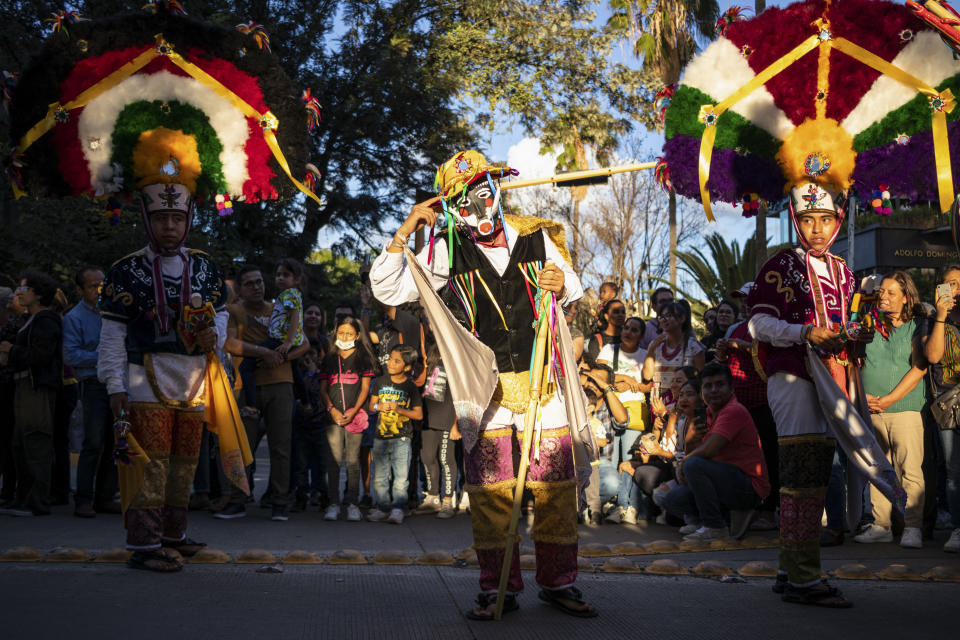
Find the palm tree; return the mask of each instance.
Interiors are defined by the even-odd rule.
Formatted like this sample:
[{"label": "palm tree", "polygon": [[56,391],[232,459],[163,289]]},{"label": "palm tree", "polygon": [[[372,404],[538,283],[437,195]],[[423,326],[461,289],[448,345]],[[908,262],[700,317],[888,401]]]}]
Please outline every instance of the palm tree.
[{"label": "palm tree", "polygon": [[[629,16],[634,47],[634,54],[641,59],[644,67],[654,72],[665,86],[678,82],[683,69],[695,54],[698,48],[697,38],[712,39],[719,8],[717,0],[609,0],[613,11],[625,12]],[[675,254],[677,247],[676,195],[671,191],[669,195],[670,267],[670,287],[676,287],[677,258]]]},{"label": "palm tree", "polygon": [[699,285],[710,304],[714,306],[728,296],[731,291],[738,289],[746,282],[752,282],[755,276],[756,242],[754,237],[748,238],[742,249],[735,239],[730,245],[716,232],[705,237],[709,257],[698,248],[688,251],[675,251],[676,258],[682,263],[681,268]]}]

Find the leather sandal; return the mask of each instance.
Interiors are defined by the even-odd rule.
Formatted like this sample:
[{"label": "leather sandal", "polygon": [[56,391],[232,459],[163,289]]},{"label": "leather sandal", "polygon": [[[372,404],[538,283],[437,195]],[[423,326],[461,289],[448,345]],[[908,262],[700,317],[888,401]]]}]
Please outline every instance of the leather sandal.
[{"label": "leather sandal", "polygon": [[851,602],[842,596],[842,592],[838,589],[829,585],[825,581],[818,584],[802,588],[792,586],[788,584],[781,598],[785,602],[832,608],[849,608],[853,606]]},{"label": "leather sandal", "polygon": [[192,557],[208,545],[206,543],[195,541],[188,537],[187,537],[182,540],[176,541],[163,541],[163,547],[173,549],[180,553],[183,557]]},{"label": "leather sandal", "polygon": [[183,567],[182,562],[173,556],[166,553],[161,550],[150,550],[146,551],[135,551],[127,561],[127,565],[132,568],[152,571],[157,572],[173,572],[180,571]]},{"label": "leather sandal", "polygon": [[588,604],[586,609],[575,608],[566,604],[565,600],[571,600],[580,603],[586,604],[581,591],[573,586],[558,590],[540,589],[538,596],[540,599],[563,612],[576,617],[586,618],[590,618],[598,616],[598,611]]},{"label": "leather sandal", "polygon": [[[497,597],[497,593],[479,593],[476,602],[476,607],[472,608],[465,613],[465,617],[471,620],[482,621],[491,621],[495,619],[493,611],[486,611],[490,606],[496,604]],[[504,599],[503,614],[515,611],[519,609],[519,605],[515,594],[507,594]],[[483,612],[479,614],[474,610],[478,608]]]}]

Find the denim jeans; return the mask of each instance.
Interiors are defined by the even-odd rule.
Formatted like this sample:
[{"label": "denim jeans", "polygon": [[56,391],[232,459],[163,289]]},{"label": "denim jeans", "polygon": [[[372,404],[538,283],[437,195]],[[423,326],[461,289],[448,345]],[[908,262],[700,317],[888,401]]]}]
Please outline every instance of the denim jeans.
[{"label": "denim jeans", "polygon": [[618,498],[617,502],[619,506],[625,508],[630,507],[639,508],[641,497],[639,488],[633,480],[633,474],[622,471],[619,475],[619,489],[617,494]]},{"label": "denim jeans", "polygon": [[953,528],[960,528],[960,433],[956,430],[941,430],[940,434],[947,471],[946,482],[946,490],[949,510],[951,514]]},{"label": "denim jeans", "polygon": [[[405,509],[408,499],[409,471],[412,451],[411,438],[407,437],[385,439],[375,438],[373,446],[373,464],[374,470],[373,489],[379,509],[386,512],[392,508]],[[392,488],[392,502],[390,501],[391,489],[391,472],[393,477]]]},{"label": "denim jeans", "polygon": [[325,452],[326,457],[324,465],[327,473],[327,488],[331,504],[336,505],[341,503],[340,495],[340,479],[341,467],[346,467],[346,486],[343,492],[343,503],[357,505],[359,500],[360,474],[360,450],[363,433],[348,433],[344,427],[330,422],[326,428],[326,434],[328,446]]},{"label": "denim jeans", "polygon": [[[329,446],[325,427],[297,427],[294,432],[295,456],[294,465],[296,481],[295,486],[297,495],[303,497],[310,493],[311,488],[318,488],[321,493],[329,495],[321,472],[315,471],[312,462],[316,460],[325,460]],[[318,480],[312,487],[309,478],[310,473],[314,473],[314,479]]]},{"label": "denim jeans", "polygon": [[75,504],[104,504],[112,502],[117,488],[117,471],[111,457],[114,439],[113,432],[113,418],[105,385],[94,378],[80,382],[82,402],[84,434],[82,448],[77,463]]},{"label": "denim jeans", "polygon": [[754,509],[760,501],[748,476],[734,465],[698,457],[685,459],[683,466],[683,473],[687,483],[671,490],[666,497],[667,511],[686,518],[691,517],[695,519],[698,513],[703,525],[710,528],[726,527],[722,509]]}]

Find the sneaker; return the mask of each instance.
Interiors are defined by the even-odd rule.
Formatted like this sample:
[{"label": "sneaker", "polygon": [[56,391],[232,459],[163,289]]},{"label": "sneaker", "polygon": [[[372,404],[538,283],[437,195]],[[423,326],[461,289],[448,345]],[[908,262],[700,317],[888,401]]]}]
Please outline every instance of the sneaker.
[{"label": "sneaker", "polygon": [[350,504],[347,508],[347,513],[346,520],[354,522],[361,521],[362,517],[361,513],[358,507],[354,504]]},{"label": "sneaker", "polygon": [[589,515],[588,521],[588,525],[593,527],[601,525],[603,519],[601,513],[596,513],[591,511]]},{"label": "sneaker", "polygon": [[273,505],[271,520],[276,521],[288,521],[289,517],[289,505]]},{"label": "sneaker", "polygon": [[914,527],[905,527],[899,544],[904,548],[916,548],[918,549],[923,547],[921,529]]},{"label": "sneaker", "polygon": [[623,512],[622,521],[623,524],[629,524],[633,525],[637,524],[638,520],[638,512],[636,508],[632,506],[628,506]]},{"label": "sneaker", "polygon": [[85,503],[83,504],[76,504],[74,512],[74,516],[84,518],[92,518],[96,517],[96,513],[91,503]]},{"label": "sneaker", "polygon": [[453,503],[452,498],[444,498],[441,505],[440,511],[437,513],[436,517],[440,519],[448,519],[454,517],[456,513]]},{"label": "sneaker", "polygon": [[367,516],[367,520],[373,522],[381,522],[387,519],[391,515],[387,512],[378,508],[369,512]]},{"label": "sneaker", "polygon": [[693,523],[687,524],[679,528],[679,535],[685,536],[696,532],[701,526],[699,523]]},{"label": "sneaker", "polygon": [[665,513],[662,513],[657,516],[655,520],[655,524],[660,525],[666,525],[668,524],[667,520],[666,515]]},{"label": "sneaker", "polygon": [[893,542],[893,535],[890,529],[881,527],[872,523],[865,526],[861,533],[853,537],[855,542],[860,543]]},{"label": "sneaker", "polygon": [[943,551],[951,553],[960,553],[960,528],[955,528],[952,532],[948,540],[943,547]]},{"label": "sneaker", "polygon": [[622,523],[625,510],[623,507],[618,507],[613,510],[606,516],[605,521],[612,524],[618,524]]},{"label": "sneaker", "polygon": [[427,495],[421,505],[415,509],[414,513],[419,515],[426,514],[433,514],[438,512],[441,507],[441,501],[439,495]]},{"label": "sneaker", "polygon": [[458,507],[458,511],[470,513],[469,495],[465,490],[461,495]]},{"label": "sneaker", "polygon": [[244,504],[234,503],[228,503],[222,510],[214,514],[214,517],[218,519],[230,519],[243,518],[246,514],[246,510]]},{"label": "sneaker", "polygon": [[340,512],[340,505],[336,504],[330,504],[326,509],[324,515],[324,520],[329,521],[335,521],[339,518]]},{"label": "sneaker", "polygon": [[702,526],[692,533],[683,537],[685,540],[689,540],[707,542],[726,538],[730,536],[728,527],[711,528],[711,527]]},{"label": "sneaker", "polygon": [[395,508],[391,510],[387,521],[394,524],[402,524],[404,519],[404,511],[399,508]]},{"label": "sneaker", "polygon": [[30,508],[20,505],[15,504],[4,508],[0,510],[0,514],[16,517],[30,517],[34,516],[34,512]]}]

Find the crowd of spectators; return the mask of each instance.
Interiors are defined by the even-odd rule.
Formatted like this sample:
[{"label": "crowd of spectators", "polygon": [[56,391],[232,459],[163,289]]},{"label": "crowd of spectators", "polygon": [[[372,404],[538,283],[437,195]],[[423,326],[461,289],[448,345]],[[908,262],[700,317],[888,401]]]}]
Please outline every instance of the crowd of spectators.
[{"label": "crowd of spectators", "polygon": [[[338,304],[329,318],[319,303],[302,299],[306,276],[297,261],[284,260],[271,272],[244,265],[232,279],[227,341],[218,354],[235,386],[248,441],[254,451],[266,437],[271,472],[266,486],[254,486],[254,464],[248,468],[248,483],[276,522],[314,508],[326,519],[399,523],[411,515],[450,518],[468,509],[457,421],[442,360],[428,321],[417,308],[375,307],[366,288],[358,311],[349,301]],[[592,526],[652,522],[677,527],[680,535],[704,541],[777,528],[779,486],[776,426],[768,404],[766,383],[750,328],[749,282],[702,315],[703,326],[695,328],[692,305],[664,287],[652,292],[649,318],[618,297],[618,287],[609,281],[600,288],[590,327],[575,327],[576,307],[565,309],[600,456],[584,499],[583,523]],[[0,514],[39,517],[72,500],[77,518],[118,513],[113,423],[106,387],[96,378],[100,320],[96,302],[105,273],[92,265],[76,274],[72,307],[53,278],[31,270],[23,274],[16,289],[0,288]],[[944,550],[960,552],[960,446],[952,413],[935,410],[938,401],[960,403],[960,310],[953,301],[960,292],[960,265],[945,268],[934,304],[924,305],[910,276],[902,270],[885,275],[878,292],[887,327],[865,349],[861,374],[876,437],[891,461],[909,498],[902,518],[878,490],[864,491],[863,518],[856,531],[845,532],[843,487],[844,456],[838,449],[821,545],[842,544],[847,532],[859,543],[890,542],[899,534],[902,547],[917,548],[939,527],[953,529]],[[228,484],[220,467],[216,437],[205,431],[190,506],[226,520],[244,517],[255,498]],[[273,289],[286,314],[278,326],[266,292]],[[76,454],[75,475],[71,479],[70,451]]]}]

